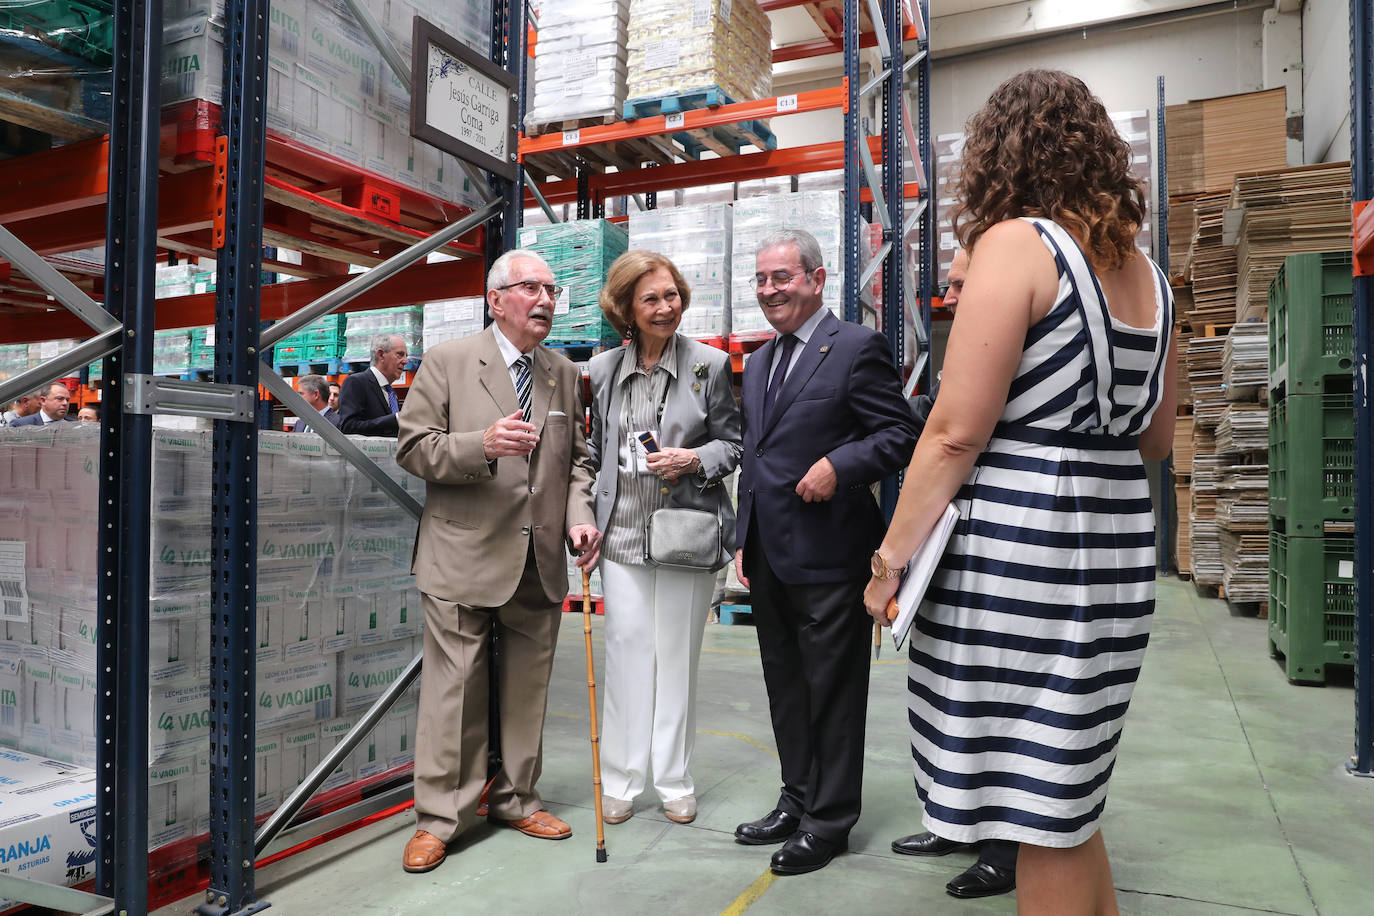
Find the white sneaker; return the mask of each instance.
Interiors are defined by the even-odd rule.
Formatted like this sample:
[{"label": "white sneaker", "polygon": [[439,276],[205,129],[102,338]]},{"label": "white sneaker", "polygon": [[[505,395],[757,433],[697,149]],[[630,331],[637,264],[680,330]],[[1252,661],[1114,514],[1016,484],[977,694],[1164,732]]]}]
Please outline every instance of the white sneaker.
[{"label": "white sneaker", "polygon": [[696,818],[697,810],[696,801],[694,795],[689,795],[663,803],[663,810],[668,819],[681,824],[691,823]]},{"label": "white sneaker", "polygon": [[627,820],[632,816],[633,810],[632,801],[615,798],[602,794],[602,810],[604,822],[610,824],[618,824]]}]

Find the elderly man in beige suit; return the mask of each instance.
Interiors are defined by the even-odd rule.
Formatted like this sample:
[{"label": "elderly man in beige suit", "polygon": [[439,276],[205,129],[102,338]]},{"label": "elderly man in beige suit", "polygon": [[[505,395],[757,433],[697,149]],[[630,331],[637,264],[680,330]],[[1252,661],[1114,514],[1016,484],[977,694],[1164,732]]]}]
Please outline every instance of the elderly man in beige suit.
[{"label": "elderly man in beige suit", "polygon": [[564,544],[580,552],[579,565],[590,570],[598,560],[601,536],[595,526],[580,372],[568,359],[539,345],[550,331],[558,289],[548,265],[534,252],[514,249],[498,258],[489,272],[487,299],[495,324],[473,337],[446,342],[426,352],[399,417],[398,464],[429,484],[412,564],[425,609],[424,653],[414,772],[417,831],[404,848],[403,867],[408,872],[428,872],[444,861],[449,843],[473,823],[487,774],[488,682],[487,638],[494,621],[499,621],[503,640],[499,703],[502,765],[488,792],[489,819],[538,838],[563,839],[572,834],[568,825],[546,810],[534,786],[541,771],[543,721],[562,603],[568,589]]}]

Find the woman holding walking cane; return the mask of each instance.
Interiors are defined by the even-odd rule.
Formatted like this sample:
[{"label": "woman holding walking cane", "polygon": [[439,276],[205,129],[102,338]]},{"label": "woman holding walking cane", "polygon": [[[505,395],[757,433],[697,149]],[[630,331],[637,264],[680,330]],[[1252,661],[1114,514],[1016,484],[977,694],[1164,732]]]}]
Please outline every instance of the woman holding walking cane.
[{"label": "woman holding walking cane", "polygon": [[734,556],[734,511],[722,482],[739,464],[742,446],[740,414],[733,395],[729,354],[676,334],[691,293],[675,264],[660,254],[635,249],[623,255],[611,266],[600,300],[605,315],[630,343],[594,357],[589,365],[593,392],[590,455],[598,471],[595,492],[599,530],[603,530],[602,569],[606,610],[605,708],[601,751],[604,820],[616,825],[633,814],[633,800],[646,788],[649,772],[668,819],[687,824],[697,816],[694,786],[688,770],[694,741],[697,664],[716,571]]}]

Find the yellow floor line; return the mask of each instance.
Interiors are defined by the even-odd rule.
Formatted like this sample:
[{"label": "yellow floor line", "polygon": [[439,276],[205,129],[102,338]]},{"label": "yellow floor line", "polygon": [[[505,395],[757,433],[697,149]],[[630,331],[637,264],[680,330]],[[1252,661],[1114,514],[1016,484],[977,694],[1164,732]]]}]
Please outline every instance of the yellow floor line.
[{"label": "yellow floor line", "polygon": [[704,734],[738,739],[778,759],[778,755],[775,749],[764,744],[746,735],[735,733],[702,729],[697,729],[697,734]]},{"label": "yellow floor line", "polygon": [[739,916],[757,902],[776,879],[776,875],[769,868],[758,878],[722,912],[719,916]]}]

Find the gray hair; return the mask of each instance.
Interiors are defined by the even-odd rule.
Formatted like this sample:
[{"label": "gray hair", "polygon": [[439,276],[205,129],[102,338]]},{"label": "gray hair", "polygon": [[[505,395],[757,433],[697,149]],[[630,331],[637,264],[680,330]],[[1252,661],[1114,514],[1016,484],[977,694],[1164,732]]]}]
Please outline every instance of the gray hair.
[{"label": "gray hair", "polygon": [[303,393],[308,390],[321,399],[327,401],[330,393],[329,383],[323,376],[316,374],[308,374],[300,377],[297,382],[297,390]]},{"label": "gray hair", "polygon": [[755,252],[756,256],[765,250],[782,245],[794,245],[798,252],[801,265],[805,271],[809,273],[824,265],[819,244],[815,237],[806,230],[793,228],[784,228],[775,231],[766,236],[758,245]]},{"label": "gray hair", "polygon": [[534,261],[545,268],[551,270],[543,257],[537,252],[526,249],[513,249],[502,254],[493,262],[487,276],[487,284],[486,288],[488,292],[507,285],[511,282],[510,273],[510,265],[512,261],[522,258],[526,258]]},{"label": "gray hair", "polygon": [[370,345],[370,358],[372,363],[376,364],[378,352],[390,352],[398,347],[404,345],[404,339],[399,335],[392,333],[383,333],[372,338]]}]

